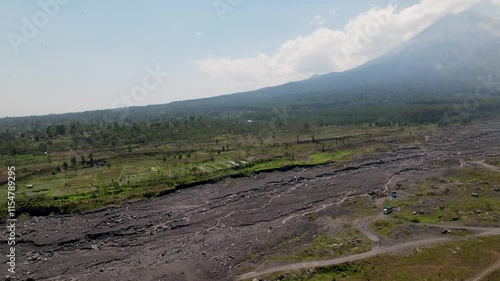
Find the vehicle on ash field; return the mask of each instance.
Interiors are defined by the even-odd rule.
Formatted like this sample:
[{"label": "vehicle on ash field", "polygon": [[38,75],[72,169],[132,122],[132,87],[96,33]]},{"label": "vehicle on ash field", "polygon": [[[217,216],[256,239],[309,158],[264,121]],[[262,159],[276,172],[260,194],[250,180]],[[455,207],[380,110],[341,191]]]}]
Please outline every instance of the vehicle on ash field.
[{"label": "vehicle on ash field", "polygon": [[391,193],[391,197],[393,198],[397,198],[398,196],[396,191],[392,191]]},{"label": "vehicle on ash field", "polygon": [[386,215],[389,214],[393,212],[393,206],[389,205],[388,205],[383,209],[383,213]]}]

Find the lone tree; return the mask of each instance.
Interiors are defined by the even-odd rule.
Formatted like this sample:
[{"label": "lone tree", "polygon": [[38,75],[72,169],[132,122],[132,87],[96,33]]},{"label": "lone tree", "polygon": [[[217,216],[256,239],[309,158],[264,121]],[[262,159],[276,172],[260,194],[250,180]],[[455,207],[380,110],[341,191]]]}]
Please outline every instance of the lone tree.
[{"label": "lone tree", "polygon": [[70,161],[72,166],[75,167],[77,165],[77,161],[76,157],[72,156],[74,157],[71,157]]},{"label": "lone tree", "polygon": [[94,165],[94,161],[92,153],[90,153],[89,156],[89,161],[90,167],[93,167]]},{"label": "lone tree", "polygon": [[66,172],[68,170],[69,166],[67,162],[64,162],[62,168],[63,166],[63,170]]}]

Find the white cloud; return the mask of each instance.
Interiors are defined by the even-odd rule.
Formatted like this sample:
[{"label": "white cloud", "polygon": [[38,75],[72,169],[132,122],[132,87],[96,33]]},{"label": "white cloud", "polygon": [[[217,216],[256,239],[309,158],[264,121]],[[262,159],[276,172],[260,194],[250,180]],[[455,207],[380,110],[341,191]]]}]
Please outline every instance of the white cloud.
[{"label": "white cloud", "polygon": [[338,8],[334,7],[330,10],[330,14],[333,16],[335,16],[337,14],[338,10]]},{"label": "white cloud", "polygon": [[204,33],[201,32],[198,32],[197,31],[196,36],[200,36]]},{"label": "white cloud", "polygon": [[447,14],[462,12],[481,0],[422,0],[420,3],[399,11],[396,6],[376,7],[362,13],[349,21],[343,30],[336,30],[320,27],[308,35],[289,40],[284,43],[272,54],[259,53],[255,56],[246,58],[212,57],[197,61],[198,69],[214,81],[219,81],[223,91],[228,92],[249,90],[307,78],[316,73],[324,73],[347,70],[362,64],[385,53],[393,48],[410,39],[441,17]]},{"label": "white cloud", "polygon": [[496,6],[497,6],[498,10],[497,8],[497,13],[500,14],[500,0],[491,0],[491,3]]},{"label": "white cloud", "polygon": [[320,26],[324,25],[326,23],[326,19],[324,18],[322,17],[324,16],[319,15],[315,15],[311,21],[309,22],[312,24]]}]

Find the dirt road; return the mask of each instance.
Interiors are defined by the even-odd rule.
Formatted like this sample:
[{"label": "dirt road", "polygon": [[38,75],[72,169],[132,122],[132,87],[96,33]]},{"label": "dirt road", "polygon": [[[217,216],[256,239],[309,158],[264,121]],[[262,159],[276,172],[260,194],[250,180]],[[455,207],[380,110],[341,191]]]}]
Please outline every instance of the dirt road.
[{"label": "dirt road", "polygon": [[472,163],[479,165],[480,165],[492,171],[496,172],[500,172],[500,168],[495,166],[490,165],[486,163],[485,164],[485,160],[480,160],[482,161],[475,161]]},{"label": "dirt road", "polygon": [[[360,254],[333,259],[307,262],[302,262],[270,268],[257,272],[250,272],[236,277],[235,280],[243,280],[257,277],[283,271],[292,271],[311,268],[329,266],[363,259],[381,254],[390,253],[395,253],[442,242],[457,240],[460,240],[456,238],[445,237],[441,238],[435,238],[416,241],[412,241],[387,247],[375,247],[373,250]],[[500,228],[471,227],[448,225],[440,225],[440,227],[454,228],[458,228],[477,231],[483,231],[475,236],[491,236],[500,235]],[[485,276],[495,270],[497,268],[492,266],[486,270],[484,276]],[[481,279],[473,279],[477,281]]]},{"label": "dirt road", "polygon": [[497,262],[485,269],[478,274],[474,277],[468,280],[471,281],[483,281],[483,279],[491,273],[498,269],[500,269],[500,258]]}]

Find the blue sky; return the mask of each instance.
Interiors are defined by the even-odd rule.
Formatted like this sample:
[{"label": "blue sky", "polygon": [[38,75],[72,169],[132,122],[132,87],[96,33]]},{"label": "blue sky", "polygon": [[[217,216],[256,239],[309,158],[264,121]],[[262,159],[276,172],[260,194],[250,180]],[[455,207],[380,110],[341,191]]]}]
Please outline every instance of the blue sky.
[{"label": "blue sky", "polygon": [[[345,70],[365,62],[385,52],[416,34],[441,16],[471,7],[498,17],[498,10],[493,9],[489,1],[471,0],[412,1],[329,1],[325,0],[305,1],[294,0],[282,1],[273,0],[125,1],[112,1],[42,0],[38,1],[0,1],[0,8],[0,90],[2,101],[0,117],[33,115],[103,109],[128,105],[158,104],[179,100],[211,96],[253,89],[306,78],[313,74]],[[368,44],[346,51],[345,47],[352,47],[361,30],[369,30],[370,18],[379,19],[375,34],[368,34],[370,38]],[[38,30],[26,36],[23,18]],[[53,3],[47,11],[41,3]],[[390,20],[380,20],[385,15],[390,15]],[[151,75],[155,70],[161,72],[160,76]],[[428,16],[417,20],[423,13]]]}]

